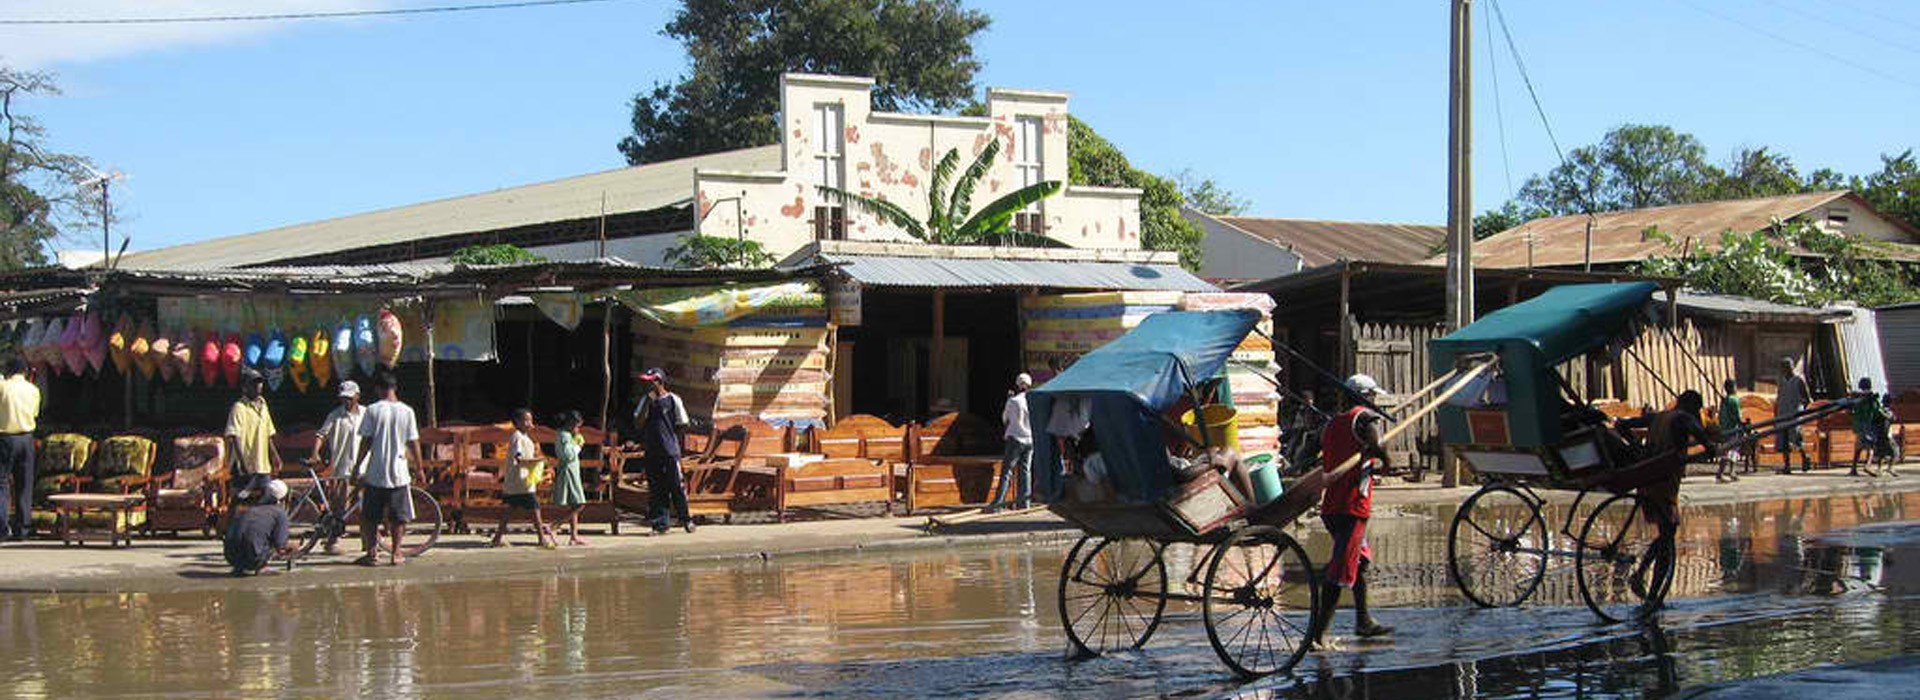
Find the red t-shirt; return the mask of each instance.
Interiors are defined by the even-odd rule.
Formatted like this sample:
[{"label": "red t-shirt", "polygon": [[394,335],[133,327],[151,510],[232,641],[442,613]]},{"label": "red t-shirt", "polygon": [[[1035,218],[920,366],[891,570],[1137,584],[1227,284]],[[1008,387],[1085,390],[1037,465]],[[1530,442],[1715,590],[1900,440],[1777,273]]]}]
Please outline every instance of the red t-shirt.
[{"label": "red t-shirt", "polygon": [[[1370,465],[1362,464],[1329,481],[1324,492],[1321,507],[1322,514],[1342,514],[1360,518],[1370,517],[1371,503],[1372,470]],[[1330,473],[1362,450],[1355,427],[1363,416],[1379,417],[1364,406],[1357,406],[1331,420],[1322,433],[1322,453],[1323,469]]]}]

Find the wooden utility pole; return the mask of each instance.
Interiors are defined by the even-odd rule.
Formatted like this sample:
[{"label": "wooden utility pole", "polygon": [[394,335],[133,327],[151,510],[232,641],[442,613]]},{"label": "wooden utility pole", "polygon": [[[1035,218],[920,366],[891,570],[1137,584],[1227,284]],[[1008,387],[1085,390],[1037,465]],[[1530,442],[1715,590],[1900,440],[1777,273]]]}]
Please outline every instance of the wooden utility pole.
[{"label": "wooden utility pole", "polygon": [[1474,320],[1474,281],[1472,267],[1471,88],[1471,0],[1452,0],[1450,83],[1449,211],[1447,241],[1447,284],[1446,288],[1447,322],[1450,330],[1457,330]]}]

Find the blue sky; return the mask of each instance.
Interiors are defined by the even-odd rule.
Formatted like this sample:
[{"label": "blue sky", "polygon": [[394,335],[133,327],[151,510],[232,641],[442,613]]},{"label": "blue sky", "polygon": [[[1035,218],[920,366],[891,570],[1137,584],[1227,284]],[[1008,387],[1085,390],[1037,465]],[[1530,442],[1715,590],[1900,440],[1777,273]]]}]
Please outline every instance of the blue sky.
[{"label": "blue sky", "polygon": [[[421,17],[210,26],[47,28],[0,27],[0,61],[59,73],[66,95],[30,103],[60,149],[85,154],[132,176],[116,194],[137,250],[618,167],[631,94],[685,70],[680,47],[657,32],[677,2],[630,0],[592,5]],[[1344,2],[1133,2],[971,0],[995,20],[975,46],[986,65],[982,85],[1063,90],[1073,94],[1072,110],[1116,143],[1140,166],[1163,174],[1190,168],[1247,197],[1261,216],[1440,223],[1445,216],[1447,3],[1443,0]],[[1665,123],[1700,136],[1718,161],[1740,146],[1772,145],[1803,168],[1876,169],[1879,154],[1920,146],[1920,4],[1893,0],[1505,0],[1506,17],[1562,145],[1588,144],[1621,122]],[[1523,178],[1557,161],[1501,39],[1487,37],[1485,1],[1476,4],[1476,209],[1497,206]],[[242,0],[27,0],[0,5],[0,16],[106,16],[256,12],[268,5]],[[445,0],[292,0],[270,6],[321,9],[445,4]],[[1495,119],[1495,69],[1505,129]]]}]

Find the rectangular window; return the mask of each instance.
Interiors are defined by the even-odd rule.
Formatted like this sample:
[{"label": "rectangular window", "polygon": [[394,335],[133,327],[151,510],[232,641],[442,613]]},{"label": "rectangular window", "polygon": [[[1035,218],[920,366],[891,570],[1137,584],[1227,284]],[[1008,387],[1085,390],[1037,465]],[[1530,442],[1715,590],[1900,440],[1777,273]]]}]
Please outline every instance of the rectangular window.
[{"label": "rectangular window", "polygon": [[1835,207],[1827,209],[1827,222],[1830,228],[1844,229],[1850,218],[1850,213],[1848,209],[1839,207]]},{"label": "rectangular window", "polygon": [[[1017,132],[1014,147],[1014,164],[1021,188],[1045,181],[1043,150],[1043,142],[1045,131],[1043,118],[1035,116],[1016,117]],[[1041,206],[1037,203],[1028,207],[1015,215],[1014,228],[1020,231],[1037,234],[1045,233]]]},{"label": "rectangular window", "polygon": [[[815,161],[816,184],[846,190],[844,162],[844,113],[842,104],[823,103],[814,106],[814,116],[817,127]],[[845,207],[840,202],[827,201],[814,208],[814,223],[816,238],[822,240],[844,240],[846,232]]]}]

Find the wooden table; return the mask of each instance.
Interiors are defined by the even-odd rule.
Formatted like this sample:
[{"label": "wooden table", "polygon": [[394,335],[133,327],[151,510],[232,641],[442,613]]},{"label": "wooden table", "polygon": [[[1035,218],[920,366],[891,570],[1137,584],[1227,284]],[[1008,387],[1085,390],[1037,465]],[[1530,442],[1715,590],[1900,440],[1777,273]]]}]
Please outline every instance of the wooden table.
[{"label": "wooden table", "polygon": [[131,513],[145,501],[142,494],[56,494],[48,497],[57,512],[57,525],[63,544],[84,543],[89,534],[98,535],[83,529],[83,515],[90,511],[107,513],[110,518],[107,535],[111,546],[131,546],[132,538],[129,530]]}]

